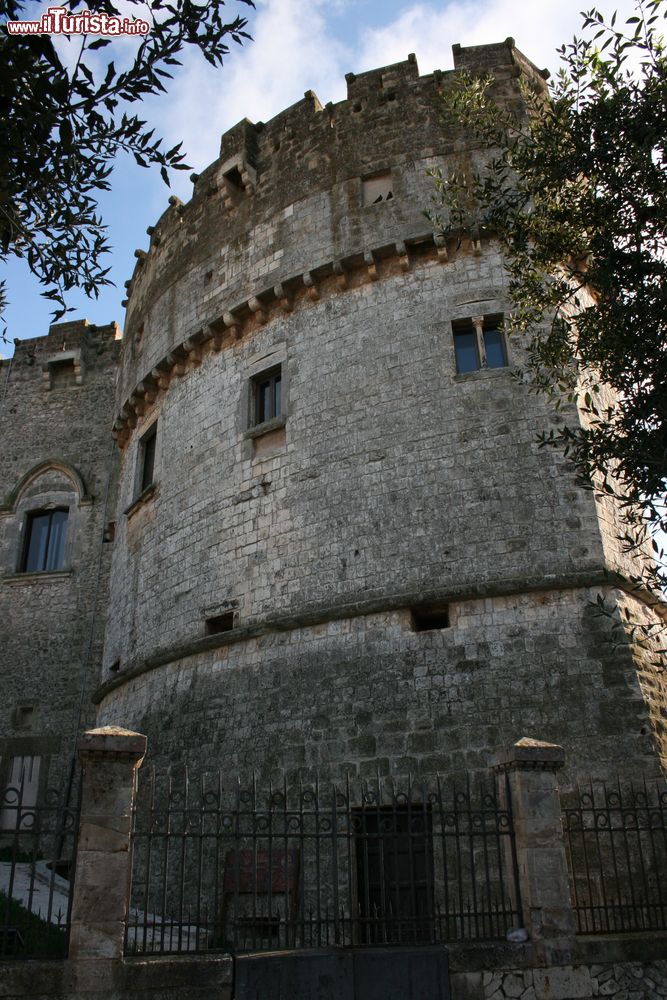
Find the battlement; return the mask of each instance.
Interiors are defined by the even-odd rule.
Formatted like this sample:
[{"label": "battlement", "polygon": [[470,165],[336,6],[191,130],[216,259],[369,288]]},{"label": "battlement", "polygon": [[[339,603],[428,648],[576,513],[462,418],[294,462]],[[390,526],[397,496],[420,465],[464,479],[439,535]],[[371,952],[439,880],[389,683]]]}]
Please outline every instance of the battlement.
[{"label": "battlement", "polygon": [[78,348],[84,345],[88,346],[106,344],[110,341],[118,341],[122,339],[122,330],[115,321],[104,325],[91,324],[87,319],[79,319],[50,324],[48,334],[40,337],[25,340],[15,339],[15,357],[35,357],[43,352],[48,353],[59,351],[65,352]]},{"label": "battlement", "polygon": [[371,270],[393,247],[405,266],[408,247],[438,242],[422,215],[434,192],[428,169],[445,165],[452,158],[480,156],[476,139],[444,121],[440,97],[461,69],[494,74],[493,99],[514,107],[522,101],[518,78],[526,75],[544,87],[544,76],[507,40],[501,43],[470,48],[454,47],[455,70],[420,76],[415,54],[398,63],[347,76],[347,99],[324,105],[312,91],[266,123],[242,119],[221,137],[219,158],[200,174],[193,174],[193,197],[186,205],[174,196],[156,225],[149,227],[149,248],[135,250],[136,266],[128,283],[126,333],[118,412],[124,411],[139,387],[160,377],[170,356],[188,355],[215,332],[230,328],[238,334],[239,318],[251,313],[262,318],[266,301],[285,301],[326,274],[341,276],[360,262]]},{"label": "battlement", "polygon": [[[289,168],[291,178],[290,195],[297,195],[320,181],[318,167],[327,167],[326,177],[329,183],[356,170],[355,157],[342,158],[331,155],[347,132],[372,134],[388,158],[394,153],[391,113],[421,120],[433,142],[439,125],[439,95],[456,73],[463,70],[478,74],[489,73],[495,77],[494,97],[500,102],[517,99],[516,78],[527,75],[543,88],[547,72],[538,70],[515,46],[512,37],[503,42],[471,47],[453,46],[455,69],[420,76],[416,56],[412,54],[404,61],[356,74],[347,73],[347,99],[338,103],[323,105],[316,94],[309,90],[303,98],[265,123],[243,119],[221,136],[219,158],[201,173],[192,175],[194,188],[192,201],[217,195],[229,215],[233,215],[245,199],[258,196],[262,202],[272,201],[276,211],[286,202],[280,176]],[[189,206],[172,197],[169,206],[156,225],[150,228],[151,243],[148,253],[154,252],[171,230],[180,230]],[[144,263],[145,251],[138,250],[134,279]],[[445,139],[440,126],[439,145]]]}]

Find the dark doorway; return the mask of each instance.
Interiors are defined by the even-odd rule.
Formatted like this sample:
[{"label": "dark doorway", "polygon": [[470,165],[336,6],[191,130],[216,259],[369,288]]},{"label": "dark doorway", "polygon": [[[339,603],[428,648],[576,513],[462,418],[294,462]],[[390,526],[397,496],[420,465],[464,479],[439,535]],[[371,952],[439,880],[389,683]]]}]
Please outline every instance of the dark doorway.
[{"label": "dark doorway", "polygon": [[433,880],[431,818],[430,812],[424,805],[407,803],[404,807],[381,807],[359,810],[355,818],[357,875],[357,892],[361,943],[372,944],[420,943],[433,940]]}]

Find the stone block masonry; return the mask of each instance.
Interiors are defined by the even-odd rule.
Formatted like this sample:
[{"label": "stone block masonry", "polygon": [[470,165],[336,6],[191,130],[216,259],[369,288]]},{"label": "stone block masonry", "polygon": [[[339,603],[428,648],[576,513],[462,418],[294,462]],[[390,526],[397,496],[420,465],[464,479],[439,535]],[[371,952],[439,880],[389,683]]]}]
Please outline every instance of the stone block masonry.
[{"label": "stone block masonry", "polygon": [[[101,656],[107,603],[111,544],[104,542],[108,525],[114,519],[117,461],[110,438],[113,400],[120,348],[120,331],[115,323],[95,328],[84,321],[54,324],[47,336],[17,343],[14,357],[0,369],[2,446],[0,450],[0,668],[2,691],[0,702],[0,795],[12,773],[16,784],[23,760],[36,786],[58,785],[64,757],[73,755],[80,728],[94,721],[91,694]],[[46,562],[26,565],[28,539],[39,516],[45,524],[53,511],[62,511],[65,517],[64,540],[60,550],[52,537]]]},{"label": "stone block masonry", "polygon": [[[121,452],[117,528],[103,669],[96,697],[100,722],[127,724],[149,735],[155,759],[258,769],[397,774],[420,768],[462,773],[484,767],[488,752],[528,731],[562,744],[568,752],[567,781],[583,775],[656,775],[665,756],[665,688],[642,660],[638,676],[631,639],[617,648],[607,621],[593,613],[599,591],[614,609],[622,597],[622,560],[609,518],[577,484],[560,454],[536,446],[536,434],[561,418],[511,374],[525,351],[520,339],[505,345],[508,365],[459,373],[453,323],[502,317],[508,308],[504,265],[492,234],[457,244],[429,231],[422,213],[432,194],[426,168],[480,156],[470,136],[443,126],[439,96],[454,74],[420,76],[413,56],[405,62],[347,78],[348,100],[324,109],[312,94],[267,124],[241,123],[222,138],[220,158],[196,179],[191,203],[172,204],[153,230],[148,254],[140,254],[128,291],[127,333],[120,370],[114,430]],[[455,52],[456,67],[494,71],[497,101],[519,103],[521,75],[541,87],[544,79],[509,41]],[[419,612],[440,612],[440,624],[422,629]],[[147,447],[153,481],[144,486]]]}]

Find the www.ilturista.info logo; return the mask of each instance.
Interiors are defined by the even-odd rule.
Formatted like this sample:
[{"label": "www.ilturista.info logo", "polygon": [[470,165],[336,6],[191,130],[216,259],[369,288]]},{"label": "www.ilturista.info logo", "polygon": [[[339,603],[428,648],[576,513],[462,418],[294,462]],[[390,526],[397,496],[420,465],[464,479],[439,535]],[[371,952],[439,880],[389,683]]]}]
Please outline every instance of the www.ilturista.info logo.
[{"label": "www.ilturista.info logo", "polygon": [[112,36],[129,35],[147,35],[151,26],[145,20],[114,16],[103,13],[93,13],[87,10],[72,14],[62,7],[50,7],[38,21],[8,21],[6,25],[8,33],[12,35],[57,34],[95,34]]}]

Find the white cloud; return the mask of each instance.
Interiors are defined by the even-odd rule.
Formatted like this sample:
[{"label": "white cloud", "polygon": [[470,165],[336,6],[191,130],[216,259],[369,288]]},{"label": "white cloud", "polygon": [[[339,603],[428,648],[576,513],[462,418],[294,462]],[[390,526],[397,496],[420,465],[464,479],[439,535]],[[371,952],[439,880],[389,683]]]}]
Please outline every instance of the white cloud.
[{"label": "white cloud", "polygon": [[[416,52],[421,74],[452,67],[451,46],[457,42],[465,46],[503,41],[508,36],[514,37],[517,47],[540,68],[547,67],[553,72],[559,67],[556,49],[581,30],[580,5],[571,5],[560,0],[543,0],[529,5],[515,0],[492,0],[484,4],[455,0],[450,3],[419,3],[408,6],[392,21],[380,29],[368,32],[359,52],[359,68],[369,68],[403,60],[409,52]],[[633,0],[602,0],[596,5],[602,13],[610,14],[615,10],[619,10],[619,23],[634,12]]]},{"label": "white cloud", "polygon": [[323,0],[313,0],[305,11],[303,0],[260,0],[249,28],[254,40],[240,49],[230,41],[232,49],[221,72],[212,70],[195,55],[187,56],[177,82],[170,86],[170,97],[150,114],[161,132],[174,141],[182,139],[190,162],[202,169],[218,155],[220,135],[243,117],[256,121],[266,121],[303,97],[305,90],[313,89],[323,102],[342,99],[346,94],[342,68],[346,61],[343,47],[328,37],[325,15],[329,5]]}]

